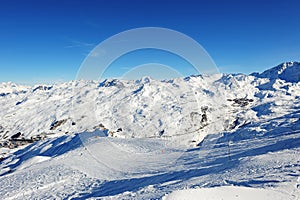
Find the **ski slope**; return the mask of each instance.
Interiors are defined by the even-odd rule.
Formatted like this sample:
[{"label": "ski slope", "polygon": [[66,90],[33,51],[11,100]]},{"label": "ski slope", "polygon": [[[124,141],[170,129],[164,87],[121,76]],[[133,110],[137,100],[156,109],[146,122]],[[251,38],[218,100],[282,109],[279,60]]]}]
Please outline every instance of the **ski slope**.
[{"label": "ski slope", "polygon": [[[76,81],[60,84],[28,87],[9,83],[0,83],[0,103],[1,107],[0,130],[1,146],[0,181],[0,196],[4,199],[172,199],[234,199],[247,199],[251,193],[251,199],[300,199],[300,193],[300,64],[296,62],[288,62],[275,67],[260,74],[256,73],[250,75],[228,74],[202,75],[163,81],[159,81],[146,77],[136,81],[113,80],[97,81]],[[26,144],[15,143],[13,147],[6,144],[18,139],[31,141]]]}]

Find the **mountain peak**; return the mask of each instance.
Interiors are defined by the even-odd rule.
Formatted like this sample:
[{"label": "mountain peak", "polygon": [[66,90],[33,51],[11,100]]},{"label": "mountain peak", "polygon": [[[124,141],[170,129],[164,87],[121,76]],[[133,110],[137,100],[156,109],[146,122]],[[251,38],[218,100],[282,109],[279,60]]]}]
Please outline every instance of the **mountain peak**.
[{"label": "mountain peak", "polygon": [[299,82],[300,80],[300,63],[298,62],[285,62],[273,68],[272,68],[265,71],[260,74],[259,73],[259,77],[263,78],[278,79],[284,80],[288,82]]}]

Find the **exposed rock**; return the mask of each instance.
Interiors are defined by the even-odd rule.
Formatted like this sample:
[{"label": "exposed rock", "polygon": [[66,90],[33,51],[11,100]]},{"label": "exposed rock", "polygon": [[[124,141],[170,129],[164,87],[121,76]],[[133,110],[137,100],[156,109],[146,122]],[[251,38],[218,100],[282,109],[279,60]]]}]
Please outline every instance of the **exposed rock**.
[{"label": "exposed rock", "polygon": [[11,139],[15,139],[20,137],[22,135],[21,132],[19,132],[11,136]]},{"label": "exposed rock", "polygon": [[28,98],[27,97],[22,100],[17,102],[16,105],[19,105],[25,102],[25,100],[26,102]]},{"label": "exposed rock", "polygon": [[107,130],[107,128],[101,123],[98,125],[93,127],[93,129],[94,129],[97,130],[95,129],[103,130]]},{"label": "exposed rock", "polygon": [[50,130],[56,130],[56,128],[64,124],[65,122],[66,124],[67,119],[62,119],[64,120],[59,120],[52,123],[50,127]]},{"label": "exposed rock", "polygon": [[99,84],[99,87],[110,87],[114,86],[118,88],[120,88],[120,89],[125,87],[123,83],[116,79],[114,79],[110,81],[106,79],[107,80],[105,80]]},{"label": "exposed rock", "polygon": [[122,128],[118,128],[117,131],[118,132],[122,132]]},{"label": "exposed rock", "polygon": [[239,118],[236,118],[234,122],[233,120],[233,122],[229,127],[230,131],[231,130],[235,128],[240,125]]},{"label": "exposed rock", "polygon": [[33,143],[34,141],[30,139],[26,139],[22,138],[23,139],[11,139],[7,141],[4,141],[0,142],[0,147],[12,149],[17,148],[20,146],[27,145],[25,144]]},{"label": "exposed rock", "polygon": [[31,139],[33,142],[45,139],[47,137],[47,133],[41,133],[41,134],[34,136],[31,137]]},{"label": "exposed rock", "polygon": [[4,127],[0,125],[0,133],[3,133],[4,131]]},{"label": "exposed rock", "polygon": [[12,149],[32,143],[33,143],[40,140],[45,139],[47,134],[46,133],[42,133],[38,135],[34,136],[33,135],[30,139],[26,138],[18,138],[22,135],[20,132],[14,135],[8,140],[4,141],[0,141],[0,148],[7,148]]},{"label": "exposed rock", "polygon": [[202,112],[205,113],[206,113],[207,109],[208,111],[208,106],[202,106],[201,109]]},{"label": "exposed rock", "polygon": [[160,137],[164,134],[165,130],[161,130],[160,132],[159,130],[159,137]]},{"label": "exposed rock", "polygon": [[114,137],[114,133],[116,132],[113,131],[109,131],[108,133],[110,137]]},{"label": "exposed rock", "polygon": [[9,131],[7,131],[3,134],[2,138],[5,139],[9,138],[8,137],[8,135]]},{"label": "exposed rock", "polygon": [[33,89],[33,93],[34,92],[38,90],[44,90],[44,91],[52,89],[52,86],[37,86],[37,87]]},{"label": "exposed rock", "polygon": [[202,123],[208,122],[207,121],[207,116],[205,112],[204,114],[202,114],[201,124]]},{"label": "exposed rock", "polygon": [[11,93],[0,93],[0,97],[3,97],[9,95]]},{"label": "exposed rock", "polygon": [[227,101],[231,101],[233,102],[232,106],[239,107],[244,107],[248,105],[254,101],[253,99],[241,98],[237,98],[233,99],[227,99]]}]

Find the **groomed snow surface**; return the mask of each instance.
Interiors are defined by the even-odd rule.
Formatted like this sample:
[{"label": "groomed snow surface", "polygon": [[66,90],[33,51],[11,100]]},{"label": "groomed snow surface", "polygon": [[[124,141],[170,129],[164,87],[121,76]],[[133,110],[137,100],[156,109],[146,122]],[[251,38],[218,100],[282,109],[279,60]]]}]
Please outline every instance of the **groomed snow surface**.
[{"label": "groomed snow surface", "polygon": [[215,200],[251,200],[255,199],[274,200],[282,200],[287,198],[284,194],[271,190],[245,187],[227,186],[222,186],[224,187],[205,188],[197,189],[193,189],[177,191],[173,192],[173,193],[162,198],[164,200],[197,200],[201,199],[206,200],[204,199]]},{"label": "groomed snow surface", "polygon": [[[0,179],[0,199],[190,199],[225,199],[264,199],[300,200],[300,64],[295,62],[283,64],[259,74],[246,75],[238,74],[223,74],[195,76],[165,81],[157,81],[147,77],[137,81],[106,80],[102,82],[90,81],[78,81],[48,86],[21,86],[11,83],[0,83],[0,138],[1,142]],[[19,144],[20,140],[31,141],[27,144]],[[15,146],[8,145],[13,141]]]}]

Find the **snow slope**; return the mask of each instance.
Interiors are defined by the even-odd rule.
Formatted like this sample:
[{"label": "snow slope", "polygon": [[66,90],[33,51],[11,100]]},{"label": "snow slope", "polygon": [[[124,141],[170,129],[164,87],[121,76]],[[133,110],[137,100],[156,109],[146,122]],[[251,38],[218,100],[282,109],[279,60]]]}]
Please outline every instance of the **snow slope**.
[{"label": "snow slope", "polygon": [[[1,163],[2,174],[0,180],[0,195],[8,199],[32,199],[37,198],[52,199],[56,198],[75,199],[92,199],[100,197],[104,199],[142,199],[161,198],[174,191],[186,188],[194,189],[205,188],[217,188],[221,186],[233,186],[258,188],[262,194],[257,194],[257,199],[264,199],[265,193],[278,193],[286,199],[299,199],[300,175],[300,163],[299,158],[300,148],[300,131],[290,132],[287,126],[283,134],[279,134],[271,137],[267,136],[254,137],[247,139],[228,143],[226,135],[220,134],[207,137],[200,147],[185,150],[175,162],[171,156],[179,149],[170,149],[164,152],[160,151],[163,145],[159,140],[136,138],[131,140],[120,138],[108,138],[102,132],[86,133],[77,134],[72,136],[63,136],[34,143],[16,152]],[[115,148],[116,143],[120,148]]]},{"label": "snow slope", "polygon": [[[146,77],[136,81],[113,80],[97,81],[76,81],[54,85],[42,85],[32,87],[18,86],[12,83],[0,83],[0,136],[1,140],[0,187],[0,196],[6,199],[60,198],[69,199],[101,198],[106,199],[149,199],[166,198],[175,199],[187,195],[207,195],[207,199],[213,199],[211,195],[217,193],[216,197],[229,198],[231,194],[236,193],[240,199],[251,191],[257,192],[257,199],[265,199],[264,195],[277,194],[278,199],[300,199],[300,103],[299,62],[284,63],[260,74],[245,75],[239,74],[226,74],[202,75],[163,81],[159,81]],[[18,143],[10,150],[6,144],[17,139],[31,142],[23,146]],[[31,143],[37,136],[39,141]]]},{"label": "snow slope", "polygon": [[271,190],[257,189],[246,187],[225,186],[227,187],[210,188],[194,189],[173,192],[173,193],[163,198],[163,200],[198,200],[200,196],[202,198],[200,199],[218,200],[222,199],[223,200],[233,200],[231,199],[242,200],[262,199],[267,200],[282,200],[286,199],[286,196],[281,193]]}]

